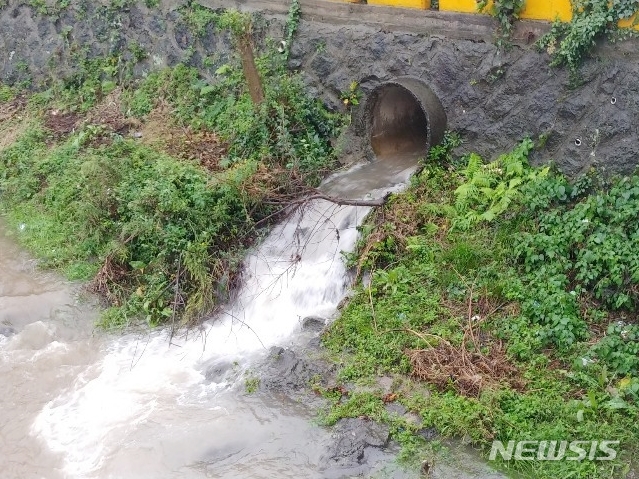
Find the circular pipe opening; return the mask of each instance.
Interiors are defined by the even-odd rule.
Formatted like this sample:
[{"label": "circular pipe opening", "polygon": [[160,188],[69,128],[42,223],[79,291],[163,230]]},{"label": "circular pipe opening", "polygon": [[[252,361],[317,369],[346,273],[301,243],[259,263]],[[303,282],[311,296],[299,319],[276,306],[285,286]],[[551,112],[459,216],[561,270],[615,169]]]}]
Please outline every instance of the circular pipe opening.
[{"label": "circular pipe opening", "polygon": [[404,77],[381,84],[372,91],[367,101],[366,112],[369,147],[373,156],[381,159],[404,158],[408,157],[416,159],[426,156],[430,147],[440,142],[446,129],[446,115],[439,99],[425,83],[416,78]]},{"label": "circular pipe opening", "polygon": [[372,119],[370,135],[371,146],[376,156],[381,157],[404,155],[422,156],[427,153],[428,145],[428,122],[425,114],[421,106],[413,95],[403,87],[396,85],[390,85],[382,89],[372,111]]}]

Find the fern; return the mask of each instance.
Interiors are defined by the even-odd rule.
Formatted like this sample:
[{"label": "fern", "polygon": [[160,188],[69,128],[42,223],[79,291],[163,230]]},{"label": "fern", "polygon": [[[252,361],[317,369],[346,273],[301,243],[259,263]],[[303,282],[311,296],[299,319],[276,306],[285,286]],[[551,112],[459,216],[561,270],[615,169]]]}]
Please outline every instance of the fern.
[{"label": "fern", "polygon": [[472,179],[475,174],[482,170],[484,163],[481,157],[475,153],[471,153],[468,157],[468,163],[465,169],[460,173],[468,179]]},{"label": "fern", "polygon": [[463,181],[455,191],[457,216],[453,223],[453,227],[460,229],[467,229],[480,221],[492,221],[506,211],[510,205],[518,199],[520,187],[528,182],[536,180],[547,175],[549,169],[545,168],[536,172],[531,170],[528,163],[528,155],[534,145],[530,139],[525,139],[510,152],[499,157],[495,161],[485,164],[480,156],[473,153],[468,156],[466,167],[460,171],[461,176]]}]

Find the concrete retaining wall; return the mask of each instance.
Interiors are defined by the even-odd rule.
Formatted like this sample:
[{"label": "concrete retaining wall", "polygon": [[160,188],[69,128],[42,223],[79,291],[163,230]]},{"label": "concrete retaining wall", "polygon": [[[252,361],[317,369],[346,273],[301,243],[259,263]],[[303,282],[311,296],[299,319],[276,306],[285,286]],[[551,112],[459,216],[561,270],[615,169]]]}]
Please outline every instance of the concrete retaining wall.
[{"label": "concrete retaining wall", "polygon": [[[488,158],[507,150],[526,135],[544,146],[535,153],[535,162],[555,161],[567,174],[576,174],[594,166],[617,172],[631,172],[639,163],[639,55],[636,40],[597,49],[594,59],[584,64],[581,85],[573,86],[565,70],[548,67],[548,54],[536,50],[532,43],[548,26],[540,22],[518,22],[514,47],[505,53],[493,44],[494,22],[490,17],[329,2],[318,0],[302,0],[303,18],[292,48],[290,68],[303,71],[310,91],[336,109],[345,109],[339,97],[356,80],[365,94],[384,81],[407,75],[423,79],[441,100],[451,128],[461,132],[465,142],[462,149],[477,151]],[[213,77],[213,72],[232,55],[228,34],[209,30],[203,38],[194,38],[182,22],[176,8],[185,2],[164,0],[158,8],[149,9],[140,1],[127,9],[113,12],[98,1],[73,0],[72,6],[55,17],[41,15],[19,0],[9,0],[9,5],[0,11],[0,81],[13,83],[30,80],[37,85],[70,74],[77,65],[77,50],[87,46],[91,55],[132,55],[127,48],[134,44],[149,52],[149,57],[135,66],[137,76],[159,67],[185,61],[201,69],[204,74]],[[202,0],[203,4],[216,8],[231,7],[260,12],[260,35],[281,39],[288,2],[277,0]],[[345,154],[356,160],[363,150],[358,138],[352,136],[344,142]],[[363,120],[356,109],[353,113],[355,132],[362,132]]]}]

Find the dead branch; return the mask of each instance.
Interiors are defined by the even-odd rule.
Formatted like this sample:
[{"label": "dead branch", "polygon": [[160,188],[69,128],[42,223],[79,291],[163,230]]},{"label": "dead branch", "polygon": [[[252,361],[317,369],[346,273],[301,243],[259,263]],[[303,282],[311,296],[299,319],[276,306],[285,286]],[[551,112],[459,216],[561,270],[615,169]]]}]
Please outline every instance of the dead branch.
[{"label": "dead branch", "polygon": [[[434,347],[425,341],[429,345],[429,349],[411,349],[406,352],[411,362],[414,376],[427,381],[440,389],[445,390],[452,386],[461,394],[473,397],[478,396],[482,390],[505,383],[517,390],[522,390],[527,383],[521,378],[515,365],[511,363],[503,346],[499,341],[485,341],[482,350],[480,326],[486,319],[504,306],[499,304],[482,315],[474,315],[474,303],[473,299],[474,283],[469,286],[468,300],[464,306],[467,323],[464,329],[464,334],[460,345],[453,345],[448,342],[441,342]],[[405,332],[410,332],[425,340],[426,333],[417,333],[406,328]],[[476,305],[481,308],[479,300]]]},{"label": "dead branch", "polygon": [[273,213],[261,219],[254,224],[256,228],[273,219],[285,215],[287,216],[293,213],[298,209],[315,200],[323,200],[331,202],[339,206],[380,207],[384,205],[391,193],[387,193],[383,198],[372,200],[349,199],[333,197],[322,193],[317,190],[309,190],[313,193],[298,199],[292,199],[285,197],[263,201],[262,204],[275,205],[285,205]]},{"label": "dead branch", "polygon": [[347,199],[334,197],[320,193],[317,193],[313,195],[304,199],[304,201],[311,201],[317,199],[325,200],[336,204],[340,206],[352,206],[375,207],[379,207],[384,205],[387,199],[390,195],[390,193],[386,194],[383,198],[372,200]]},{"label": "dead branch", "polygon": [[327,195],[316,190],[310,190],[312,194],[293,200],[286,198],[263,201],[264,203],[273,205],[286,204],[286,208],[293,207],[299,205],[303,205],[311,201],[318,200],[323,200],[331,202],[339,206],[352,206],[375,207],[379,207],[384,205],[391,193],[387,193],[383,198],[373,200],[351,199],[340,198]]}]

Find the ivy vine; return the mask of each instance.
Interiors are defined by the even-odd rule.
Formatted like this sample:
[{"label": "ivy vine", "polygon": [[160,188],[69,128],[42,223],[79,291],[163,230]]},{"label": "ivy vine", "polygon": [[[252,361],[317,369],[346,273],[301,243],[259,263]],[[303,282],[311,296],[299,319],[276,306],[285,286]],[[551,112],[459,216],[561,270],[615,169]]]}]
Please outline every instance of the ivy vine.
[{"label": "ivy vine", "polygon": [[512,35],[514,27],[514,23],[518,18],[525,5],[525,0],[494,0],[492,3],[487,0],[480,0],[477,5],[478,11],[488,13],[499,21],[499,33],[497,41],[499,46],[506,47],[510,46],[510,39]]},{"label": "ivy vine", "polygon": [[[639,0],[575,0],[573,4],[573,19],[567,23],[563,23],[557,20],[553,23],[551,30],[538,41],[538,46],[546,51],[552,57],[551,66],[567,66],[574,74],[595,45],[597,40],[606,36],[610,37],[619,32],[618,22],[632,17],[639,9]],[[629,29],[624,31],[625,36],[635,34]]]},{"label": "ivy vine", "polygon": [[285,26],[285,38],[283,48],[283,54],[286,61],[289,59],[291,46],[292,44],[293,38],[299,26],[301,15],[301,8],[299,0],[292,0],[289,10]]}]

